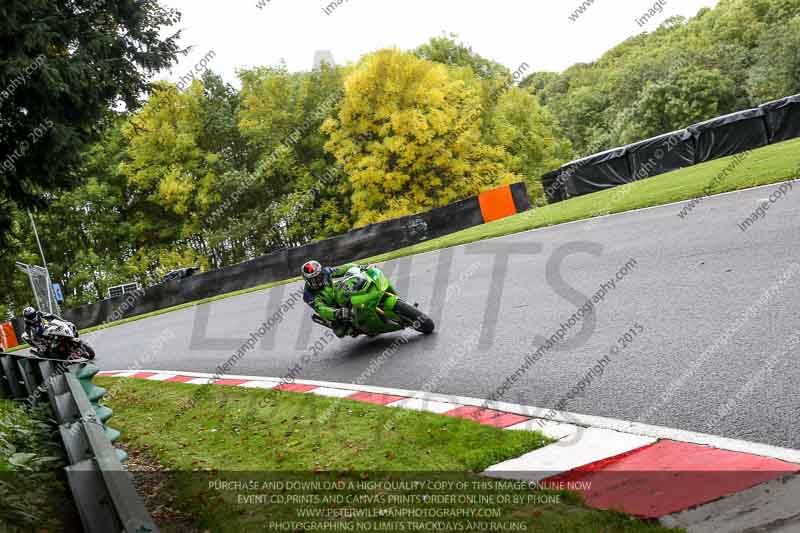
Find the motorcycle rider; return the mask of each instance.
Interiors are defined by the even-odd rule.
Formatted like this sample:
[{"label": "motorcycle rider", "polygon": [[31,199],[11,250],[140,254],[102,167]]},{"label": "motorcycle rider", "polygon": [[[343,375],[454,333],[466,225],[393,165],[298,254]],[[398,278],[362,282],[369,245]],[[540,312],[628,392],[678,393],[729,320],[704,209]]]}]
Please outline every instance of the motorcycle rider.
[{"label": "motorcycle rider", "polygon": [[347,264],[336,268],[324,267],[317,261],[312,260],[305,263],[301,269],[305,282],[304,301],[324,320],[332,324],[332,328],[337,337],[342,338],[347,335],[357,337],[359,333],[354,327],[352,322],[354,318],[352,310],[348,308],[340,306],[336,299],[336,294],[332,279],[345,276],[350,269],[355,268],[362,270],[368,269],[369,265]]},{"label": "motorcycle rider", "polygon": [[43,313],[30,306],[23,309],[23,316],[25,324],[25,332],[29,336],[31,347],[36,347],[42,339],[45,329],[45,321],[56,320],[65,320],[60,317],[51,313]]}]

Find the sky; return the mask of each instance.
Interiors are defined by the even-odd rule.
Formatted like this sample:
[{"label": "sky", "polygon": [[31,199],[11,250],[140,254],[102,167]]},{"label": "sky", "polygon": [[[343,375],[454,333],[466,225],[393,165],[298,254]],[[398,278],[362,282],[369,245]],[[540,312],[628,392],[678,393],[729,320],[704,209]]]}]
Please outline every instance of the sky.
[{"label": "sky", "polygon": [[[310,70],[316,51],[329,49],[338,65],[357,61],[363,54],[387,47],[411,49],[442,33],[454,33],[475,51],[514,70],[528,62],[531,71],[562,71],[574,63],[594,61],[606,51],[629,37],[655,29],[668,17],[679,15],[692,18],[700,8],[716,6],[717,0],[485,0],[228,0],[224,2],[204,0],[161,0],[163,5],[177,9],[183,14],[182,21],[172,30],[182,29],[181,45],[195,47],[178,64],[158,77],[176,82],[196,68],[209,68],[222,75],[225,80],[238,86],[236,70],[244,68],[279,64],[282,60],[291,71]],[[648,12],[654,15],[643,20]]]}]

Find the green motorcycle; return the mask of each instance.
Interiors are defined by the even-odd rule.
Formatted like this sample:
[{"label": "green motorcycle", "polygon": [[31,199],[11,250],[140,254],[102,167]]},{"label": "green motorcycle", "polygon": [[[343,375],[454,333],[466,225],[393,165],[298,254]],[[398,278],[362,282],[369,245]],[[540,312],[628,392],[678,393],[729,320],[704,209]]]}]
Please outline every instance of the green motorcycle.
[{"label": "green motorcycle", "polygon": [[[411,328],[423,334],[432,334],[435,328],[433,320],[417,308],[401,299],[387,277],[379,268],[373,266],[365,269],[351,268],[342,279],[335,282],[337,304],[341,307],[352,309],[354,316],[352,323],[356,331],[369,336],[375,336]],[[326,327],[332,327],[331,323],[314,314],[312,319],[317,323]]]}]

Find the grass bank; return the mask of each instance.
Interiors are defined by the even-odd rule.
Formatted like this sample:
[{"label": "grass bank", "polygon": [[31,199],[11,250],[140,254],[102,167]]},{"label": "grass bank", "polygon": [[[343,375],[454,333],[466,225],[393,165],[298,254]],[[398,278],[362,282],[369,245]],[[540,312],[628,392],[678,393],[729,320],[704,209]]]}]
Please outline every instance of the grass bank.
[{"label": "grass bank", "polygon": [[[163,466],[163,486],[186,513],[197,518],[200,529],[223,532],[259,530],[364,531],[488,531],[495,524],[504,524],[507,531],[578,532],[665,531],[656,524],[637,520],[618,513],[586,508],[572,493],[538,491],[489,480],[476,474],[490,465],[544,446],[550,441],[538,433],[506,431],[460,419],[319,396],[219,386],[209,386],[201,396],[193,385],[100,377],[98,384],[116,390],[110,405],[116,411],[111,425],[122,430],[123,440],[134,457],[140,452]],[[463,497],[481,500],[468,506]],[[197,402],[191,410],[184,409],[189,402]]]},{"label": "grass bank", "polygon": [[[739,162],[734,160],[737,156],[728,157],[606,190],[538,208],[500,220],[378,256],[374,261],[381,261],[416,254],[564,223],[704,197],[717,194],[786,181],[800,177],[800,138],[758,149],[738,156]],[[681,210],[681,206],[676,206],[676,217]]]},{"label": "grass bank", "polygon": [[66,465],[65,455],[57,441],[56,429],[47,418],[44,409],[27,410],[19,403],[0,399],[0,531],[9,532],[49,531],[77,532],[81,530],[78,516],[71,499],[69,489],[64,479],[63,469]]}]

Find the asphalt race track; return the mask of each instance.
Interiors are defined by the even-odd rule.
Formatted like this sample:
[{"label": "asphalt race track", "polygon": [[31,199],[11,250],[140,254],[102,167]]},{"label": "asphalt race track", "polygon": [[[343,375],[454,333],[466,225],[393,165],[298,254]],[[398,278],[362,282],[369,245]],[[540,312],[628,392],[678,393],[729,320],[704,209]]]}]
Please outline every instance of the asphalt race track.
[{"label": "asphalt race track", "polygon": [[[772,204],[764,217],[743,233],[738,226],[777,186],[708,198],[684,219],[677,216],[683,205],[670,205],[539,230],[390,262],[384,266],[401,291],[436,318],[438,332],[430,337],[402,334],[319,343],[323,350],[305,350],[325,335],[324,329],[310,323],[310,311],[300,300],[228,373],[235,375],[284,376],[307,355],[300,378],[359,383],[487,398],[643,422],[800,449],[800,233],[799,189]],[[97,350],[99,366],[106,370],[123,370],[138,364],[139,368],[213,372],[231,358],[247,340],[300,286],[293,284],[139,321],[87,336]],[[564,339],[532,358],[525,369],[523,361],[560,330]],[[596,302],[582,321],[569,323],[570,317],[593,296]],[[569,393],[583,380],[583,393]],[[629,342],[619,339],[632,329]]]}]

